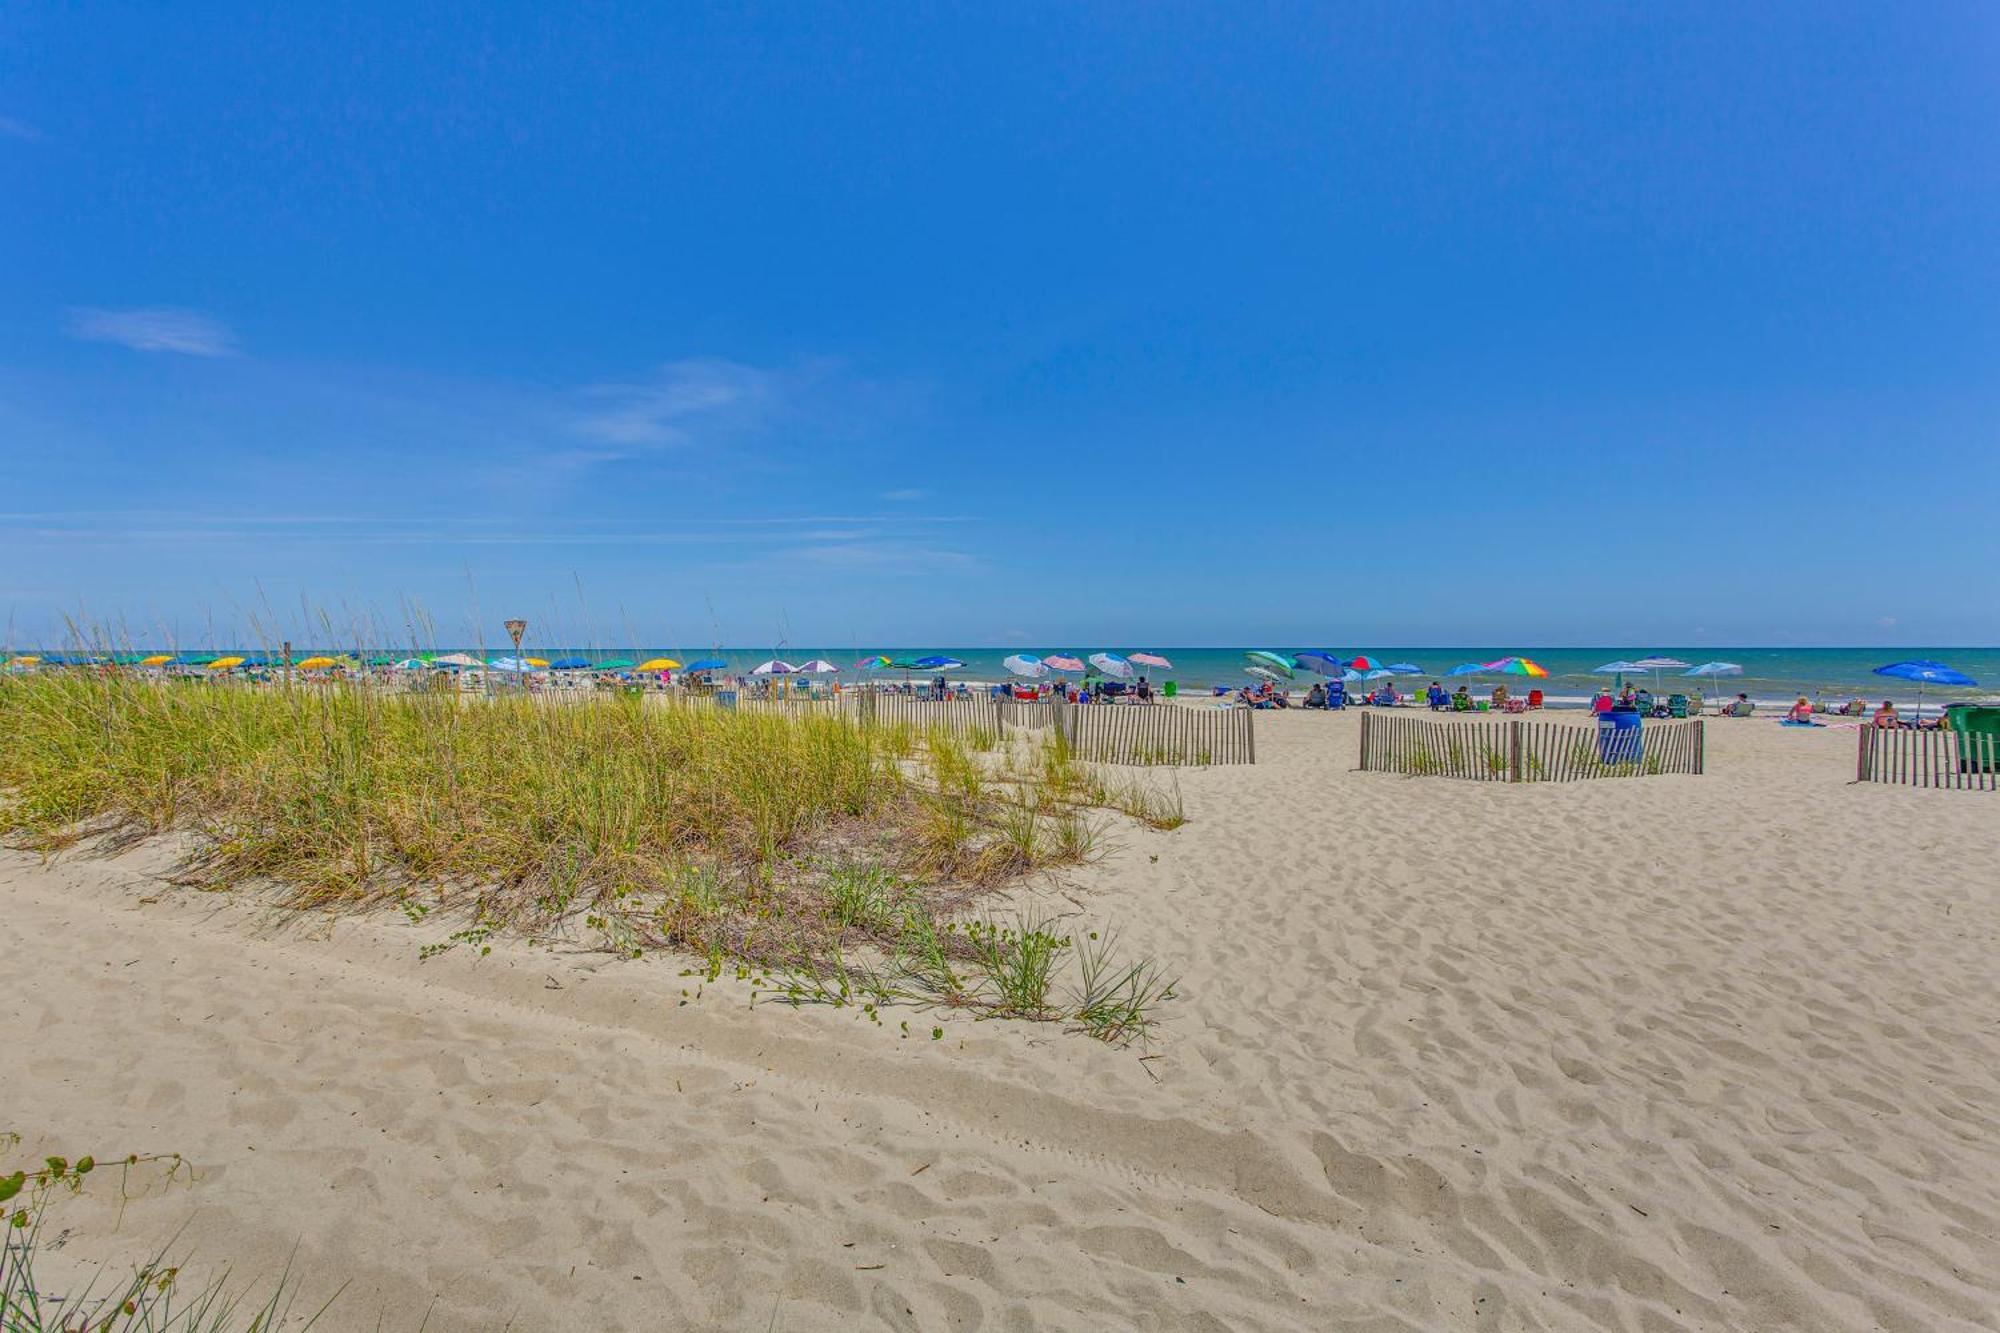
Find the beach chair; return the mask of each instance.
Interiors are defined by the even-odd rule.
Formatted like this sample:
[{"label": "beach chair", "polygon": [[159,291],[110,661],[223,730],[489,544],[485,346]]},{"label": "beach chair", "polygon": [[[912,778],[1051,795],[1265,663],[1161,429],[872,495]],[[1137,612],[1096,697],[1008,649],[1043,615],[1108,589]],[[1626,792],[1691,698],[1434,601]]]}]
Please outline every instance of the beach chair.
[{"label": "beach chair", "polygon": [[1689,700],[1687,695],[1677,693],[1668,697],[1668,714],[1670,718],[1684,719],[1689,716]]},{"label": "beach chair", "polygon": [[1642,690],[1636,692],[1635,701],[1638,711],[1642,717],[1652,715],[1655,705],[1654,697],[1650,691]]},{"label": "beach chair", "polygon": [[1469,695],[1453,694],[1451,701],[1451,711],[1456,712],[1467,712],[1474,711],[1474,703]]},{"label": "beach chair", "polygon": [[1720,710],[1721,715],[1731,717],[1749,717],[1754,713],[1755,705],[1754,701],[1745,699],[1733,701]]},{"label": "beach chair", "polygon": [[1526,707],[1530,709],[1540,709],[1544,706],[1545,698],[1543,690],[1537,688],[1531,689],[1527,697]]}]

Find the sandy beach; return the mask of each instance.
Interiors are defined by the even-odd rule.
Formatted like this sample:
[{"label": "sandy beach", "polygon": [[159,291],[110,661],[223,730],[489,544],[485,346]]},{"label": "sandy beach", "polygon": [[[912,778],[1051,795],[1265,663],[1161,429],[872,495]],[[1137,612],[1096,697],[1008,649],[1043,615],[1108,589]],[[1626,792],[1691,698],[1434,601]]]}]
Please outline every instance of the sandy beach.
[{"label": "sandy beach", "polygon": [[191,1263],[268,1281],[290,1262],[307,1306],[344,1287],[321,1329],[548,1329],[1218,1329],[1931,1330],[2000,1328],[2000,826],[1993,795],[1852,785],[1852,731],[1789,732],[1764,719],[1710,722],[1708,775],[1515,787],[1356,773],[1354,716],[1260,715],[1257,765],[1155,774],[1181,787],[1189,823],[1170,833],[1117,823],[1105,859],[1014,893],[1079,929],[1108,927],[1182,978],[1156,1039],[1122,1050],[1044,1025],[748,1005],[748,987],[729,979],[702,987],[665,956],[633,961],[505,939],[419,961],[440,930],[394,916],[306,918],[163,883],[170,848],[0,857],[9,983],[0,999],[0,1122],[29,1152],[184,1153],[194,1179],[89,1190],[54,1213],[50,1275],[137,1261],[174,1236]]}]

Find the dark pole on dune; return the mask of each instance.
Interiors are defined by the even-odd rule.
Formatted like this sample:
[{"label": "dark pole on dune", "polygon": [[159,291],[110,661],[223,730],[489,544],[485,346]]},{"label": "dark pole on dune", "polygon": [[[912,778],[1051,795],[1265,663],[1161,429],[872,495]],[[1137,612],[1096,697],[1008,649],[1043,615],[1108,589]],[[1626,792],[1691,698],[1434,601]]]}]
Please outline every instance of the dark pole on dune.
[{"label": "dark pole on dune", "polygon": [[522,619],[510,619],[503,623],[514,645],[514,664],[517,687],[524,692],[525,688],[524,664],[521,655],[521,645],[527,622]]}]

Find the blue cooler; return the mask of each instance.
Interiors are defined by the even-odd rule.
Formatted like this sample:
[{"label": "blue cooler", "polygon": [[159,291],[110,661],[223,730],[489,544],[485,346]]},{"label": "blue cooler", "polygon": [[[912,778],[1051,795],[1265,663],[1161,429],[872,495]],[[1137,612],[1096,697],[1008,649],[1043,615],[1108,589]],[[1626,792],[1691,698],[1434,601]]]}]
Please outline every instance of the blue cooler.
[{"label": "blue cooler", "polygon": [[1599,751],[1601,763],[1610,764],[1637,764],[1643,759],[1643,736],[1642,715],[1635,709],[1614,709],[1599,715]]},{"label": "blue cooler", "polygon": [[737,691],[732,689],[725,689],[716,691],[715,697],[717,705],[722,708],[733,709],[737,702]]}]

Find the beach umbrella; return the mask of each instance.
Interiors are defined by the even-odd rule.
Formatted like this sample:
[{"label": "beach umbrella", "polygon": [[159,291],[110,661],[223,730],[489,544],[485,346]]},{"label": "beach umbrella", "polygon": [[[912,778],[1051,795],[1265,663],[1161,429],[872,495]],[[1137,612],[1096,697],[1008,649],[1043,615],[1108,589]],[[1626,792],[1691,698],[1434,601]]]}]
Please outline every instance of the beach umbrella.
[{"label": "beach umbrella", "polygon": [[886,655],[876,654],[857,661],[854,665],[856,669],[871,671],[889,668],[892,664],[892,660]]},{"label": "beach umbrella", "polygon": [[166,665],[174,659],[168,654],[154,654],[140,659],[137,665],[148,667]]},{"label": "beach umbrella", "polygon": [[1448,676],[1477,676],[1488,670],[1484,663],[1469,662],[1457,665],[1445,673]]},{"label": "beach umbrella", "polygon": [[1923,688],[1927,684],[1941,684],[1957,686],[1973,686],[1979,684],[1976,680],[1942,663],[1930,660],[1913,660],[1888,664],[1874,669],[1874,674],[1912,681],[1918,684],[1919,690],[1916,717],[1920,722],[1922,715]]},{"label": "beach umbrella", "polygon": [[771,659],[760,664],[751,671],[750,675],[764,677],[793,674],[797,670],[792,665],[778,659]]},{"label": "beach umbrella", "polygon": [[595,664],[598,670],[629,670],[634,668],[635,664],[632,659],[615,657],[602,660]]},{"label": "beach umbrella", "polygon": [[1379,660],[1365,654],[1361,654],[1350,660],[1347,665],[1357,671],[1366,672],[1381,669],[1382,665]]},{"label": "beach umbrella", "polygon": [[1304,668],[1322,676],[1335,677],[1343,677],[1347,669],[1345,662],[1330,652],[1315,650],[1307,650],[1296,654],[1294,661],[1295,666]]},{"label": "beach umbrella", "polygon": [[640,663],[636,669],[647,672],[676,670],[681,668],[681,663],[670,657],[655,657]]},{"label": "beach umbrella", "polygon": [[7,665],[11,667],[30,667],[42,664],[43,658],[37,655],[20,655],[9,659]]},{"label": "beach umbrella", "polygon": [[728,664],[726,660],[718,658],[701,658],[688,663],[685,669],[691,672],[706,672],[728,669]]},{"label": "beach umbrella", "polygon": [[1416,664],[1408,663],[1393,663],[1383,669],[1391,673],[1417,675],[1424,674],[1422,667]]},{"label": "beach umbrella", "polygon": [[1040,678],[1048,675],[1050,668],[1041,658],[1031,654],[1017,654],[1003,658],[1002,666],[1012,674],[1026,678]]},{"label": "beach umbrella", "polygon": [[1670,656],[1654,655],[1639,659],[1635,665],[1640,669],[1651,671],[1654,675],[1655,694],[1660,688],[1660,673],[1665,670],[1683,670],[1689,668],[1692,664]]},{"label": "beach umbrella", "polygon": [[1547,669],[1527,658],[1516,656],[1510,656],[1485,664],[1483,669],[1497,673],[1526,676],[1532,678],[1545,678],[1549,674]]},{"label": "beach umbrella", "polygon": [[1067,673],[1084,673],[1087,669],[1085,662],[1076,656],[1067,654],[1052,654],[1042,659],[1043,663],[1051,670]]},{"label": "beach umbrella", "polygon": [[479,660],[466,653],[459,652],[436,657],[434,660],[437,665],[442,666],[462,668],[471,668],[481,665]]},{"label": "beach umbrella", "polygon": [[209,670],[227,670],[244,664],[246,659],[241,656],[225,656],[212,659],[206,664]]},{"label": "beach umbrella", "polygon": [[329,656],[319,655],[306,658],[296,663],[297,670],[314,670],[330,668],[337,665],[337,659]]},{"label": "beach umbrella", "polygon": [[493,670],[504,672],[521,673],[531,669],[528,662],[524,659],[511,656],[500,656],[488,660],[484,665]]},{"label": "beach umbrella", "polygon": [[1136,652],[1129,655],[1127,660],[1137,666],[1143,666],[1169,670],[1173,668],[1172,662],[1163,656],[1158,654],[1147,652]]},{"label": "beach umbrella", "polygon": [[548,669],[551,665],[548,660],[535,657],[527,657],[522,659],[526,666],[536,669]]},{"label": "beach umbrella", "polygon": [[915,669],[930,671],[946,672],[965,668],[966,662],[944,655],[932,655],[917,659],[909,665]]},{"label": "beach umbrella", "polygon": [[1253,667],[1261,667],[1267,671],[1274,672],[1286,679],[1294,678],[1296,665],[1293,660],[1277,653],[1264,650],[1251,650],[1244,654],[1246,661]]},{"label": "beach umbrella", "polygon": [[1106,652],[1092,654],[1088,659],[1089,663],[1108,676],[1124,680],[1132,676],[1134,672],[1129,660],[1117,654]]},{"label": "beach umbrella", "polygon": [[1273,682],[1289,679],[1287,675],[1282,675],[1275,669],[1259,665],[1252,665],[1245,668],[1248,674]]},{"label": "beach umbrella", "polygon": [[578,656],[568,656],[552,660],[549,664],[551,670],[569,670],[588,669],[592,664],[588,659]]},{"label": "beach umbrella", "polygon": [[433,663],[424,659],[411,657],[395,661],[389,664],[397,669],[408,670],[421,670],[430,667]]},{"label": "beach umbrella", "polygon": [[1684,674],[1690,677],[1708,677],[1739,676],[1743,674],[1744,668],[1739,664],[1721,661],[1711,661],[1689,669]]},{"label": "beach umbrella", "polygon": [[795,667],[795,671],[800,674],[836,674],[841,670],[834,664],[824,659],[812,659]]}]

